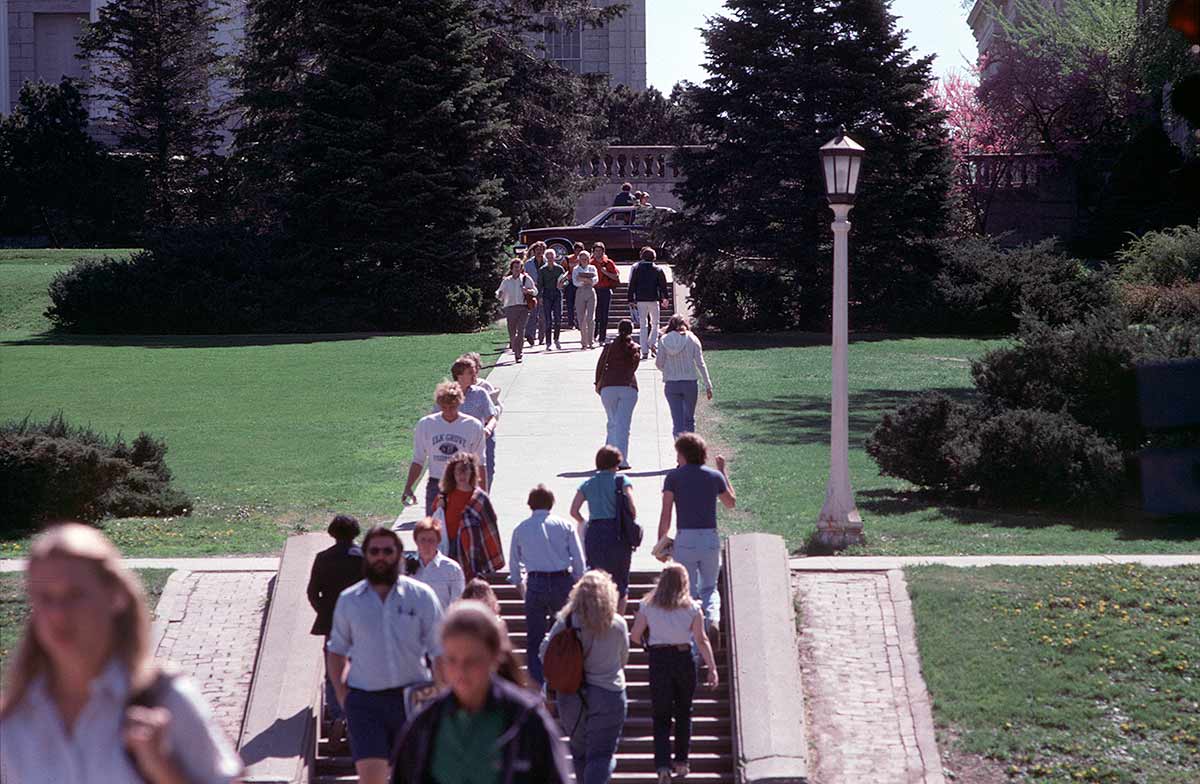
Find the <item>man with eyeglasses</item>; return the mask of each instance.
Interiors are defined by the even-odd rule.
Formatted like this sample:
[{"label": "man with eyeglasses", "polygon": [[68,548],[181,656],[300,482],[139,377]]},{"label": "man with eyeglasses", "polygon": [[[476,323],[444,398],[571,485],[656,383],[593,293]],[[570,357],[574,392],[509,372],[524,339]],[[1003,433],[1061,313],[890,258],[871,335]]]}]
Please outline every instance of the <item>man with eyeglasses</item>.
[{"label": "man with eyeglasses", "polygon": [[404,687],[425,683],[433,679],[429,663],[441,654],[437,631],[444,614],[435,592],[429,586],[401,574],[402,546],[396,532],[377,525],[365,534],[361,548],[365,556],[364,579],[342,592],[334,609],[332,628],[326,648],[327,670],[333,681],[336,697],[346,714],[352,755],[360,784],[384,784],[390,779],[389,762],[391,752],[405,723]]}]

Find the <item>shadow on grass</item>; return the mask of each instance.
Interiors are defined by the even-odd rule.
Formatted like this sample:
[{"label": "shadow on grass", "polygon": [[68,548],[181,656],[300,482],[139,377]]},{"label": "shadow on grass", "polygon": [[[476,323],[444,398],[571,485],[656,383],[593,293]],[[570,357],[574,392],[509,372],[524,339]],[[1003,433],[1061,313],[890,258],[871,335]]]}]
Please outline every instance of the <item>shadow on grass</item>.
[{"label": "shadow on grass", "polygon": [[[794,394],[765,399],[716,402],[717,410],[734,421],[737,439],[766,445],[789,446],[829,443],[830,434],[830,401],[828,396]],[[869,389],[851,393],[849,401],[849,433],[852,446],[865,440],[879,423],[884,413],[898,408],[925,392],[940,392],[954,399],[967,401],[975,394],[973,389],[960,387],[913,390]]]},{"label": "shadow on grass", "polygon": [[1108,530],[1117,532],[1119,540],[1200,541],[1200,520],[1179,518],[1166,519],[1149,516],[1137,508],[1135,501],[1104,510],[1068,511],[1041,509],[1013,510],[977,504],[972,494],[942,494],[925,491],[904,491],[881,489],[856,492],[856,502],[862,512],[881,517],[900,516],[929,511],[961,525],[982,526],[993,528],[1021,528],[1030,530],[1065,525],[1078,530]]},{"label": "shadow on grass", "polygon": [[[157,348],[205,348],[258,347],[358,341],[395,337],[439,336],[445,333],[388,332],[338,333],[305,333],[226,335],[88,335],[48,332],[0,341],[2,346],[89,346]],[[497,344],[497,349],[486,353],[487,356],[500,356],[506,344]]]},{"label": "shadow on grass", "polygon": [[[775,332],[723,333],[714,332],[700,333],[706,351],[739,350],[751,350],[777,348],[805,348],[831,345],[831,334],[826,332],[792,331]],[[891,342],[927,338],[987,340],[1005,336],[937,334],[881,333],[862,332],[849,334],[849,343]]]}]

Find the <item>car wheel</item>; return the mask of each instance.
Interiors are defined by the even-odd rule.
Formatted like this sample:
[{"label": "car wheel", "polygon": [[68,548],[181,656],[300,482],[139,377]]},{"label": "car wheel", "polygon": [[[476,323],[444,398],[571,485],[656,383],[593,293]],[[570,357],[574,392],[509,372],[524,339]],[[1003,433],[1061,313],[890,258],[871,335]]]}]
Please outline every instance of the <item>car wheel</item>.
[{"label": "car wheel", "polygon": [[555,251],[556,258],[560,260],[564,259],[572,253],[572,244],[564,240],[552,240],[547,243],[547,249]]}]

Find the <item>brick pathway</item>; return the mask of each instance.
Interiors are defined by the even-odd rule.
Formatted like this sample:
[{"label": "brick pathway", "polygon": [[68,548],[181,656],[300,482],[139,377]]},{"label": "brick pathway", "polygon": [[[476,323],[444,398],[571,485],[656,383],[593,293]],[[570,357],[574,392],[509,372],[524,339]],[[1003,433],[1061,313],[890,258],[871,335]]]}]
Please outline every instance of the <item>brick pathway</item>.
[{"label": "brick pathway", "polygon": [[160,637],[156,652],[156,658],[170,660],[185,674],[193,678],[212,707],[217,721],[232,743],[237,743],[249,693],[268,594],[267,589],[273,572],[195,572],[179,571],[172,575],[158,607]]},{"label": "brick pathway", "polygon": [[801,657],[811,750],[810,771],[816,784],[942,784],[944,778],[934,735],[928,694],[920,674],[910,606],[901,571],[866,573],[793,573],[793,587],[802,605]]}]

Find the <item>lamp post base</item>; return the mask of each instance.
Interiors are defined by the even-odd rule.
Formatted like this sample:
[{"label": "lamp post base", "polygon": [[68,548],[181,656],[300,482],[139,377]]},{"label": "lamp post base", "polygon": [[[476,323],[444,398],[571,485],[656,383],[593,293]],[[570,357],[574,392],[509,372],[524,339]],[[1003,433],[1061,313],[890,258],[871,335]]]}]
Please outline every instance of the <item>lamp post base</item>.
[{"label": "lamp post base", "polygon": [[863,544],[865,541],[861,516],[856,508],[852,507],[847,511],[823,510],[818,520],[814,544],[822,548],[832,550],[841,550],[852,545]]}]

